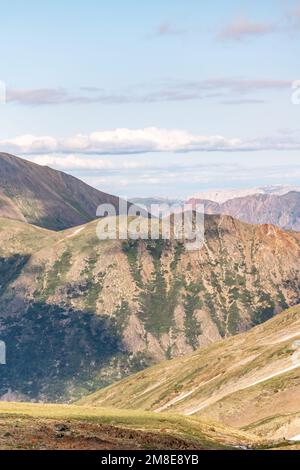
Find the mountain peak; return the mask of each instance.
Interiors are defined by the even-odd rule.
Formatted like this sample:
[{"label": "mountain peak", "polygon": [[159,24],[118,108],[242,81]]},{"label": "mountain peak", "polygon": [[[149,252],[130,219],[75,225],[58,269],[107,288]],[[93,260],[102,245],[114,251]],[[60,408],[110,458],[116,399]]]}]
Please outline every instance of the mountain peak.
[{"label": "mountain peak", "polygon": [[53,230],[59,230],[86,223],[96,218],[96,211],[99,204],[109,203],[118,209],[119,205],[119,198],[93,188],[74,177],[65,173],[27,161],[15,156],[5,153],[0,153],[0,216],[24,221]]}]

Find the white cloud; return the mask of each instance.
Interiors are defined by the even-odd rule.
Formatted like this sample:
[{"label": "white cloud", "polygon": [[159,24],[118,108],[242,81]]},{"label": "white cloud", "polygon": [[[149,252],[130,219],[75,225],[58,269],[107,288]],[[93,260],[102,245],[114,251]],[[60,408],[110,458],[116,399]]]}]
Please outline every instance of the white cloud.
[{"label": "white cloud", "polygon": [[152,127],[134,130],[122,128],[111,131],[102,131],[94,132],[88,135],[81,134],[65,139],[55,139],[54,137],[46,136],[37,137],[30,135],[20,136],[15,138],[0,141],[0,146],[8,151],[25,154],[46,153],[58,152],[63,153],[98,154],[122,154],[156,152],[185,152],[207,150],[207,151],[226,150],[233,150],[241,147],[242,143],[239,139],[228,139],[220,135],[209,136],[195,135],[183,130],[169,130]]},{"label": "white cloud", "polygon": [[12,139],[4,140],[0,140],[0,145],[5,149],[19,152],[23,154],[32,153],[42,153],[46,151],[48,152],[52,152],[57,150],[58,142],[54,137],[47,136],[43,136],[39,137],[28,134],[16,137]]},{"label": "white cloud", "polygon": [[[85,163],[78,159],[78,155],[109,155],[142,154],[153,152],[172,152],[176,153],[199,152],[225,152],[271,150],[300,150],[300,135],[286,136],[282,134],[244,140],[237,138],[228,138],[221,135],[213,135],[209,136],[198,134],[193,134],[184,130],[171,130],[151,127],[142,129],[130,129],[122,128],[109,131],[99,131],[88,134],[82,134],[64,139],[57,139],[51,136],[42,136],[24,135],[12,139],[0,140],[0,144],[2,151],[26,155],[42,155],[54,155],[70,155],[66,161],[75,167],[83,167],[89,165],[89,160],[85,159]],[[94,160],[90,160],[90,164],[95,165]],[[67,158],[62,156],[58,158]]]},{"label": "white cloud", "polygon": [[133,170],[151,167],[151,163],[147,163],[138,161],[127,161],[117,162],[113,161],[113,156],[111,159],[105,158],[101,159],[95,155],[93,159],[85,155],[83,156],[71,154],[53,154],[55,155],[47,154],[43,154],[41,155],[30,155],[30,161],[40,165],[54,167],[58,169],[81,170]]}]

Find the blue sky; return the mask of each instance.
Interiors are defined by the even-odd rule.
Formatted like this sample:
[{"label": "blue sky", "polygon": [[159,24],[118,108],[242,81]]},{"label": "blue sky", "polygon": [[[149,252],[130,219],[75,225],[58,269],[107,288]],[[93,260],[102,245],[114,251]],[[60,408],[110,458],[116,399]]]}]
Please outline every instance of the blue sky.
[{"label": "blue sky", "polygon": [[300,1],[267,0],[245,1],[153,0],[148,2],[118,0],[55,1],[13,0],[1,5],[0,56],[2,60],[0,78],[6,85],[6,104],[0,105],[0,148],[39,163],[72,173],[100,189],[130,197],[155,195],[185,197],[208,188],[240,188],[268,184],[298,184],[300,177],[300,107],[291,103],[292,80],[300,80]]}]

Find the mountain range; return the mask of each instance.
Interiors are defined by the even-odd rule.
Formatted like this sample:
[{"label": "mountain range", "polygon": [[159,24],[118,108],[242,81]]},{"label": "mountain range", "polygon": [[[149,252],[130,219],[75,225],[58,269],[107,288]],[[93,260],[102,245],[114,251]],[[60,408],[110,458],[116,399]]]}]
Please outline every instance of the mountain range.
[{"label": "mountain range", "polygon": [[300,231],[300,192],[293,191],[283,195],[263,194],[251,195],[239,198],[234,198],[220,204],[212,201],[197,199],[191,199],[187,202],[196,207],[196,204],[203,204],[205,213],[208,214],[223,214],[230,215],[243,221],[254,224],[271,224],[276,225],[286,230],[291,230]]},{"label": "mountain range", "polygon": [[[98,206],[102,204],[112,204],[119,214],[119,198],[95,189],[84,183],[76,178],[65,173],[32,163],[8,154],[0,153],[0,216],[23,221],[52,230],[61,230],[84,224],[95,219]],[[229,190],[205,192],[199,193],[185,202],[195,205],[199,203],[203,204],[206,214],[221,214],[230,215],[243,221],[253,224],[274,224],[286,230],[300,230],[300,195],[299,188],[286,186],[273,186],[246,190]],[[144,205],[147,211],[151,211],[151,204],[168,204],[174,206],[183,207],[184,201],[177,199],[151,198],[133,198],[129,204]],[[158,216],[160,212],[153,211],[153,215]]]},{"label": "mountain range", "polygon": [[2,218],[0,225],[0,338],[7,343],[8,364],[2,367],[0,382],[0,394],[6,398],[15,396],[24,399],[48,401],[68,401],[155,363],[191,352],[195,349],[246,330],[269,319],[287,307],[300,302],[300,234],[285,232],[274,226],[251,226],[227,216],[207,216],[205,222],[205,244],[201,250],[189,251],[181,241],[153,240],[99,240],[96,235],[97,221],[65,231],[54,232],[21,222]]},{"label": "mountain range", "polygon": [[300,188],[289,186],[274,186],[276,187],[257,188],[246,190],[236,190],[204,192],[198,194],[186,200],[157,198],[133,198],[132,202],[146,207],[149,212],[156,216],[160,215],[159,205],[170,205],[170,212],[176,212],[188,204],[195,208],[199,204],[203,204],[205,214],[221,214],[228,215],[250,224],[271,224],[276,225],[286,230],[300,231]]},{"label": "mountain range", "polygon": [[221,189],[202,191],[198,192],[189,198],[187,199],[196,199],[207,200],[215,202],[221,204],[228,201],[232,199],[241,198],[248,196],[263,195],[274,195],[281,196],[286,194],[290,192],[300,192],[300,186],[294,185],[270,185],[268,186],[264,186],[252,188],[236,189]]},{"label": "mountain range", "polygon": [[[0,154],[0,339],[6,343],[8,361],[1,366],[0,397],[3,402],[15,401],[64,403],[77,402],[79,416],[97,417],[113,425],[117,422],[136,430],[150,422],[154,435],[134,435],[137,443],[157,442],[157,431],[163,422],[173,429],[171,436],[165,435],[165,446],[201,446],[205,448],[250,442],[254,445],[272,445],[264,440],[296,439],[299,433],[299,369],[300,267],[300,233],[292,230],[299,227],[299,191],[289,191],[283,194],[254,194],[219,202],[203,200],[206,212],[204,246],[191,252],[183,240],[152,240],[139,238],[134,240],[100,240],[97,235],[98,219],[94,221],[97,205],[110,202],[118,209],[119,199],[94,189],[71,176],[6,154]],[[36,419],[37,430],[46,423],[40,421],[48,413],[54,416],[77,415],[72,407],[65,409],[50,404],[44,411],[29,405],[0,405],[8,415],[21,410]],[[105,218],[105,222],[124,223],[123,215],[119,214],[116,219]],[[91,411],[94,406],[119,408],[111,411]],[[110,427],[113,436],[124,431]],[[146,222],[150,220],[146,211],[142,211]],[[157,418],[158,413],[169,414],[164,418]],[[23,429],[28,434],[27,420]],[[123,408],[131,409],[124,416]]]}]

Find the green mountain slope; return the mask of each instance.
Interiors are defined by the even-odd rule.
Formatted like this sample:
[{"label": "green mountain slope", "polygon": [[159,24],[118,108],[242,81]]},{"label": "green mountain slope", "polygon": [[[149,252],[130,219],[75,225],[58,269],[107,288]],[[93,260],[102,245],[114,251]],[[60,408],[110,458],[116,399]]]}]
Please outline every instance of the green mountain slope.
[{"label": "green mountain slope", "polygon": [[72,400],[155,363],[191,352],[200,346],[204,347],[221,339],[246,330],[277,314],[286,307],[300,302],[300,275],[299,271],[300,237],[298,233],[286,233],[272,226],[251,226],[224,216],[206,216],[205,245],[199,251],[188,251],[183,243],[176,241],[99,241],[96,235],[97,222],[60,232],[53,232],[8,219],[0,219],[0,337],[7,345],[7,366],[1,366],[0,396],[55,401]]}]

